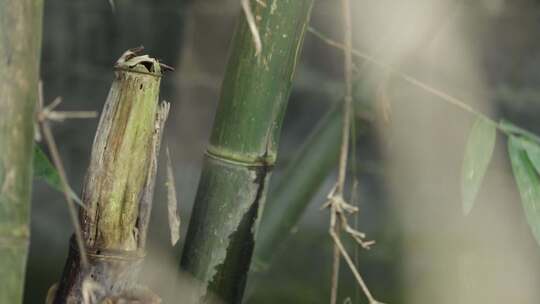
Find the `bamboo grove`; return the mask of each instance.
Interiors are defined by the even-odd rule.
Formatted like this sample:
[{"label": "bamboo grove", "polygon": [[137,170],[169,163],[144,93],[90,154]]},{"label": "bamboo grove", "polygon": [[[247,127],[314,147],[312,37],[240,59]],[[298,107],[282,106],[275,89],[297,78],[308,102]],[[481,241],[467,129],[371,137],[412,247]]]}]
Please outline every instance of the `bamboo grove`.
[{"label": "bamboo grove", "polygon": [[[177,299],[177,303],[242,303],[251,271],[266,271],[324,181],[340,163],[337,198],[330,194],[331,235],[335,244],[331,303],[337,303],[337,279],[340,260],[344,258],[371,303],[378,303],[364,287],[364,283],[339,239],[341,234],[349,234],[363,246],[363,235],[347,225],[346,214],[358,211],[343,199],[351,126],[361,120],[353,107],[352,76],[354,63],[362,61],[473,116],[475,119],[464,154],[461,182],[463,215],[471,213],[484,178],[487,173],[494,149],[497,131],[508,137],[508,154],[528,225],[540,244],[540,137],[505,121],[497,122],[470,107],[468,104],[353,48],[350,15],[347,15],[345,43],[333,40],[309,26],[313,0],[238,0],[242,10],[238,15],[207,150],[202,156],[203,166],[181,256],[178,258],[176,273],[187,274],[196,283]],[[80,201],[65,180],[63,169],[56,159],[52,165],[44,152],[34,144],[36,130],[40,134],[38,111],[43,0],[0,0],[0,303],[22,304],[30,237],[31,182],[34,175],[65,192],[66,200],[80,203],[74,216],[74,235],[67,242],[67,256],[62,274],[47,294],[46,304],[85,303],[160,303],[160,296],[141,284],[141,269],[147,253],[148,229],[152,210],[158,170],[159,156],[171,104],[160,100],[160,84],[172,68],[144,52],[143,48],[127,49],[112,67],[114,77],[99,120]],[[270,189],[272,170],[277,161],[281,130],[306,33],[345,53],[346,109],[332,108],[298,150],[281,178]],[[347,5],[344,14],[350,14],[349,0],[342,0]],[[332,200],[342,199],[342,204],[332,204]],[[255,281],[255,290],[265,288]]]}]

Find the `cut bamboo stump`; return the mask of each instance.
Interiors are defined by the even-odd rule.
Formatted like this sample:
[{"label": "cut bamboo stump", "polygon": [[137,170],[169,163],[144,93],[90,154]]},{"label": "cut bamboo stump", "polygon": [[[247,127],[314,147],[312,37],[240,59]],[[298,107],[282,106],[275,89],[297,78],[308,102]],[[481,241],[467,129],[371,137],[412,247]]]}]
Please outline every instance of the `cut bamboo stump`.
[{"label": "cut bamboo stump", "polygon": [[84,185],[82,198],[85,207],[79,213],[88,264],[85,266],[73,236],[70,245],[69,252],[62,277],[57,289],[54,303],[82,303],[84,297],[93,299],[92,303],[117,303],[112,300],[132,293],[137,287],[137,277],[145,252],[145,246],[152,201],[161,137],[169,109],[169,104],[165,102],[158,105],[159,90],[162,66],[158,61],[145,55],[137,56],[140,49],[134,49],[124,53],[115,66],[115,77],[102,113],[94,141],[91,158]]}]

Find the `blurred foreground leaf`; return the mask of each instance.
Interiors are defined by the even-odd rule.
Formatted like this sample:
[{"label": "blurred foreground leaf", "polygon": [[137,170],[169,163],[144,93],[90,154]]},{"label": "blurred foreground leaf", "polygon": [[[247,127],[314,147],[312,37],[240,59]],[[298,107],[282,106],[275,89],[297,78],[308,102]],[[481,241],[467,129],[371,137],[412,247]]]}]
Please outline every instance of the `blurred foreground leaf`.
[{"label": "blurred foreground leaf", "polygon": [[[40,147],[37,145],[35,145],[34,152],[33,164],[34,168],[34,175],[35,177],[44,181],[56,190],[60,192],[64,192],[59,173]],[[74,192],[70,187],[69,191],[72,198],[75,201],[82,207],[82,202],[78,196]]]},{"label": "blurred foreground leaf", "polygon": [[525,147],[531,143],[525,140],[525,139],[514,136],[510,136],[508,143],[508,150],[514,175],[519,191],[524,211],[529,225],[538,243],[540,244],[540,178],[531,161],[528,156],[528,153]]},{"label": "blurred foreground leaf", "polygon": [[336,107],[323,117],[315,129],[292,159],[275,187],[270,192],[268,202],[264,211],[257,238],[254,259],[254,269],[264,269],[268,267],[272,257],[296,227],[309,204],[314,196],[320,188],[324,180],[336,166],[338,161],[341,138],[342,115],[340,109]]},{"label": "blurred foreground leaf", "polygon": [[473,126],[467,142],[462,170],[462,205],[464,214],[468,215],[473,208],[475,200],[493,154],[496,138],[496,127],[490,122],[482,118],[478,118],[475,122]]},{"label": "blurred foreground leaf", "polygon": [[522,139],[521,144],[524,150],[525,150],[530,161],[538,174],[540,174],[540,146],[536,143],[529,141],[531,140]]},{"label": "blurred foreground leaf", "polygon": [[533,133],[517,126],[505,120],[501,120],[499,124],[500,129],[501,129],[510,135],[518,135],[531,141],[538,143],[540,143],[540,137],[539,137]]}]

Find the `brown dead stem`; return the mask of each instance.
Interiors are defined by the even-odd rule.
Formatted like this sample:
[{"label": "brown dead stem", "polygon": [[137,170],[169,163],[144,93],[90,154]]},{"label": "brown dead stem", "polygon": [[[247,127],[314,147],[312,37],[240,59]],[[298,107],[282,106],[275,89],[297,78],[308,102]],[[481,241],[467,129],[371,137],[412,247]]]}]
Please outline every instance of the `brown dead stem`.
[{"label": "brown dead stem", "polygon": [[[44,106],[43,93],[43,86],[40,81],[38,88],[38,104],[37,121],[41,127],[42,132],[50,152],[54,166],[57,168],[61,182],[65,199],[66,200],[71,221],[74,228],[77,244],[81,253],[81,260],[83,267],[87,267],[88,263],[87,255],[86,254],[80,226],[77,216],[76,207],[71,195],[72,191],[69,185],[66,172],[51,129],[48,121],[54,120],[58,121],[58,118],[62,118],[61,120],[72,118],[91,118],[96,117],[97,113],[88,111],[82,112],[75,112],[75,116],[71,116],[71,112],[62,112],[62,115],[57,114],[54,110],[61,102],[62,98],[56,98],[50,105]],[[38,139],[40,138],[39,134]]]},{"label": "brown dead stem", "polygon": [[353,99],[352,94],[352,73],[353,69],[352,58],[352,29],[350,0],[342,0],[342,10],[344,21],[344,34],[345,38],[344,47],[344,75],[346,87],[343,109],[343,117],[342,140],[339,164],[338,180],[333,190],[329,193],[327,202],[323,206],[323,208],[329,208],[331,213],[329,233],[334,243],[333,270],[331,292],[331,304],[336,304],[338,283],[339,265],[340,255],[344,258],[349,268],[355,277],[360,287],[367,297],[370,304],[374,304],[381,303],[375,300],[342,243],[340,237],[341,230],[351,237],[361,246],[367,250],[375,243],[372,241],[365,241],[365,234],[351,227],[348,223],[347,214],[353,214],[358,212],[358,208],[346,202],[343,195],[345,186],[350,139],[351,125],[352,103]]}]

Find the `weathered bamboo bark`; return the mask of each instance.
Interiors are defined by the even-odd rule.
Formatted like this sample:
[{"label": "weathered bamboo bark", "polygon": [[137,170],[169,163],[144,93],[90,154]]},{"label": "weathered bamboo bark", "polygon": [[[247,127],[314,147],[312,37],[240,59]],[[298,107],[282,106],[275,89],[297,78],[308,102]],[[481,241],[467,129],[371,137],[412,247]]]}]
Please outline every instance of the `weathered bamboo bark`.
[{"label": "weathered bamboo bark", "polygon": [[81,226],[89,264],[85,267],[81,260],[81,254],[72,239],[62,279],[59,285],[54,303],[81,303],[85,286],[99,286],[92,289],[98,299],[117,297],[135,288],[137,282],[136,277],[145,253],[145,242],[151,208],[158,154],[162,131],[170,106],[166,103],[158,104],[161,69],[159,62],[147,56],[136,56],[135,52],[128,51],[119,60],[115,66],[115,79],[110,90],[98,127],[94,141],[90,163],[85,182],[82,199],[86,208],[80,210]]},{"label": "weathered bamboo bark", "polygon": [[30,207],[32,167],[34,108],[36,103],[41,44],[42,13],[43,5],[41,0],[0,0],[0,303],[22,303],[25,273],[30,233]]},{"label": "weathered bamboo bark", "polygon": [[213,302],[214,297],[226,303],[240,303],[242,298],[253,250],[257,221],[263,208],[271,168],[275,162],[282,120],[290,93],[294,72],[301,50],[305,30],[311,10],[312,0],[283,0],[279,1],[250,1],[251,7],[262,42],[262,52],[257,54],[252,35],[244,14],[240,18],[234,38],[209,146],[207,151],[181,262],[181,267],[196,278],[200,284],[189,297],[182,298],[182,303]]}]

